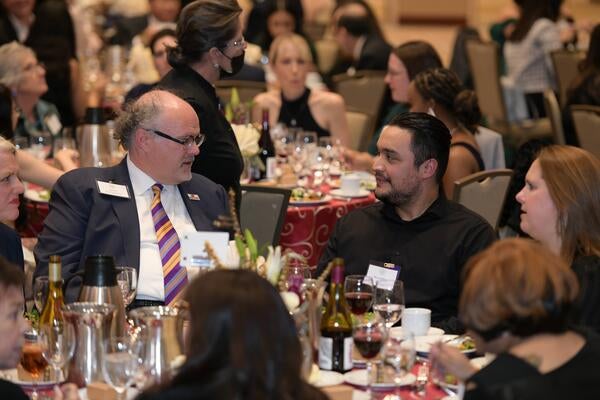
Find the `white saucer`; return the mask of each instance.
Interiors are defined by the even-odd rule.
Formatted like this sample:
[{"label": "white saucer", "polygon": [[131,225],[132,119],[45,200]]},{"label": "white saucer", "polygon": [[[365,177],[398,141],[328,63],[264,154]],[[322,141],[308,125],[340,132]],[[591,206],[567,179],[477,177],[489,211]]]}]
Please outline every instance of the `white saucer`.
[{"label": "white saucer", "polygon": [[315,382],[311,382],[314,386],[318,387],[322,387],[333,386],[341,384],[344,382],[344,375],[338,372],[332,371],[320,370],[317,378]]},{"label": "white saucer", "polygon": [[330,194],[336,197],[351,198],[356,198],[365,197],[369,196],[370,192],[370,191],[364,189],[360,189],[357,194],[349,194],[345,193],[340,189],[334,189],[330,191]]},{"label": "white saucer", "polygon": [[[434,327],[430,327],[426,334],[424,335],[419,335],[422,336],[437,336],[442,335],[446,332],[442,329]],[[394,337],[403,335],[403,330],[401,326],[397,327],[394,327],[390,329],[390,334],[394,336]]]},{"label": "white saucer", "polygon": [[[346,383],[356,386],[362,387],[366,387],[367,383],[367,371],[364,369],[356,369],[358,370],[353,370],[344,374],[344,379]],[[416,380],[416,375],[409,373],[401,378],[400,382],[400,386],[410,385],[414,384]],[[377,389],[390,389],[395,387],[397,385],[391,381],[389,382],[381,382],[372,384],[372,388]]]}]

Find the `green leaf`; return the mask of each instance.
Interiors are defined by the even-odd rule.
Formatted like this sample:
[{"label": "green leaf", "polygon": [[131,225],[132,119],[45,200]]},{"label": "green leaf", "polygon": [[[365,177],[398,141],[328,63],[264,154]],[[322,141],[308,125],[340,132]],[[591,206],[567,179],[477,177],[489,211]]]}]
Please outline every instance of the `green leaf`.
[{"label": "green leaf", "polygon": [[246,229],[245,232],[246,243],[250,252],[253,262],[254,260],[255,262],[258,257],[258,245],[256,240],[252,234],[250,230]]}]

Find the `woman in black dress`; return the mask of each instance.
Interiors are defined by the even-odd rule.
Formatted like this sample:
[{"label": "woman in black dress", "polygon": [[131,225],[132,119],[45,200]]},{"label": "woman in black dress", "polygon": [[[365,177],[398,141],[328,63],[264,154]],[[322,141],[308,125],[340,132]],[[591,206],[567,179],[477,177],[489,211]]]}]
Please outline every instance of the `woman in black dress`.
[{"label": "woman in black dress", "polygon": [[169,49],[168,59],[173,68],[159,83],[159,87],[173,92],[190,103],[198,115],[201,130],[206,138],[192,167],[192,171],[203,175],[215,182],[222,185],[226,190],[233,189],[236,193],[238,208],[240,199],[240,178],[243,168],[243,160],[233,130],[222,113],[220,103],[213,85],[220,78],[237,73],[243,65],[246,46],[239,17],[242,10],[236,0],[198,0],[183,8],[177,28],[177,45]]}]

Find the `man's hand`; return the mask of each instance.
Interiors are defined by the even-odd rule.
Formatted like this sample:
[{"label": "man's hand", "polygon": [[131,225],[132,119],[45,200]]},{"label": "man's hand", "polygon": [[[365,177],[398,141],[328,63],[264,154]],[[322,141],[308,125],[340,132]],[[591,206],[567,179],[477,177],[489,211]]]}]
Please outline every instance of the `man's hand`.
[{"label": "man's hand", "polygon": [[432,345],[429,356],[431,361],[443,376],[450,373],[463,382],[472,376],[477,370],[477,368],[471,364],[469,360],[458,348],[438,342]]}]

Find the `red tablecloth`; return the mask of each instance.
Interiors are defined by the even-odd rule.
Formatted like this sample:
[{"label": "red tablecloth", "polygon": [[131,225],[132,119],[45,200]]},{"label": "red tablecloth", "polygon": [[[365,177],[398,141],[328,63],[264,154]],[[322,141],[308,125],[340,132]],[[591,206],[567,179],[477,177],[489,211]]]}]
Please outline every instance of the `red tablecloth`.
[{"label": "red tablecloth", "polygon": [[320,205],[310,206],[289,206],[281,234],[280,244],[284,250],[288,248],[306,257],[310,266],[316,265],[329,238],[337,220],[352,210],[358,208],[374,203],[376,200],[372,192],[368,197],[358,198],[349,200],[341,199],[334,199],[328,203]]}]

